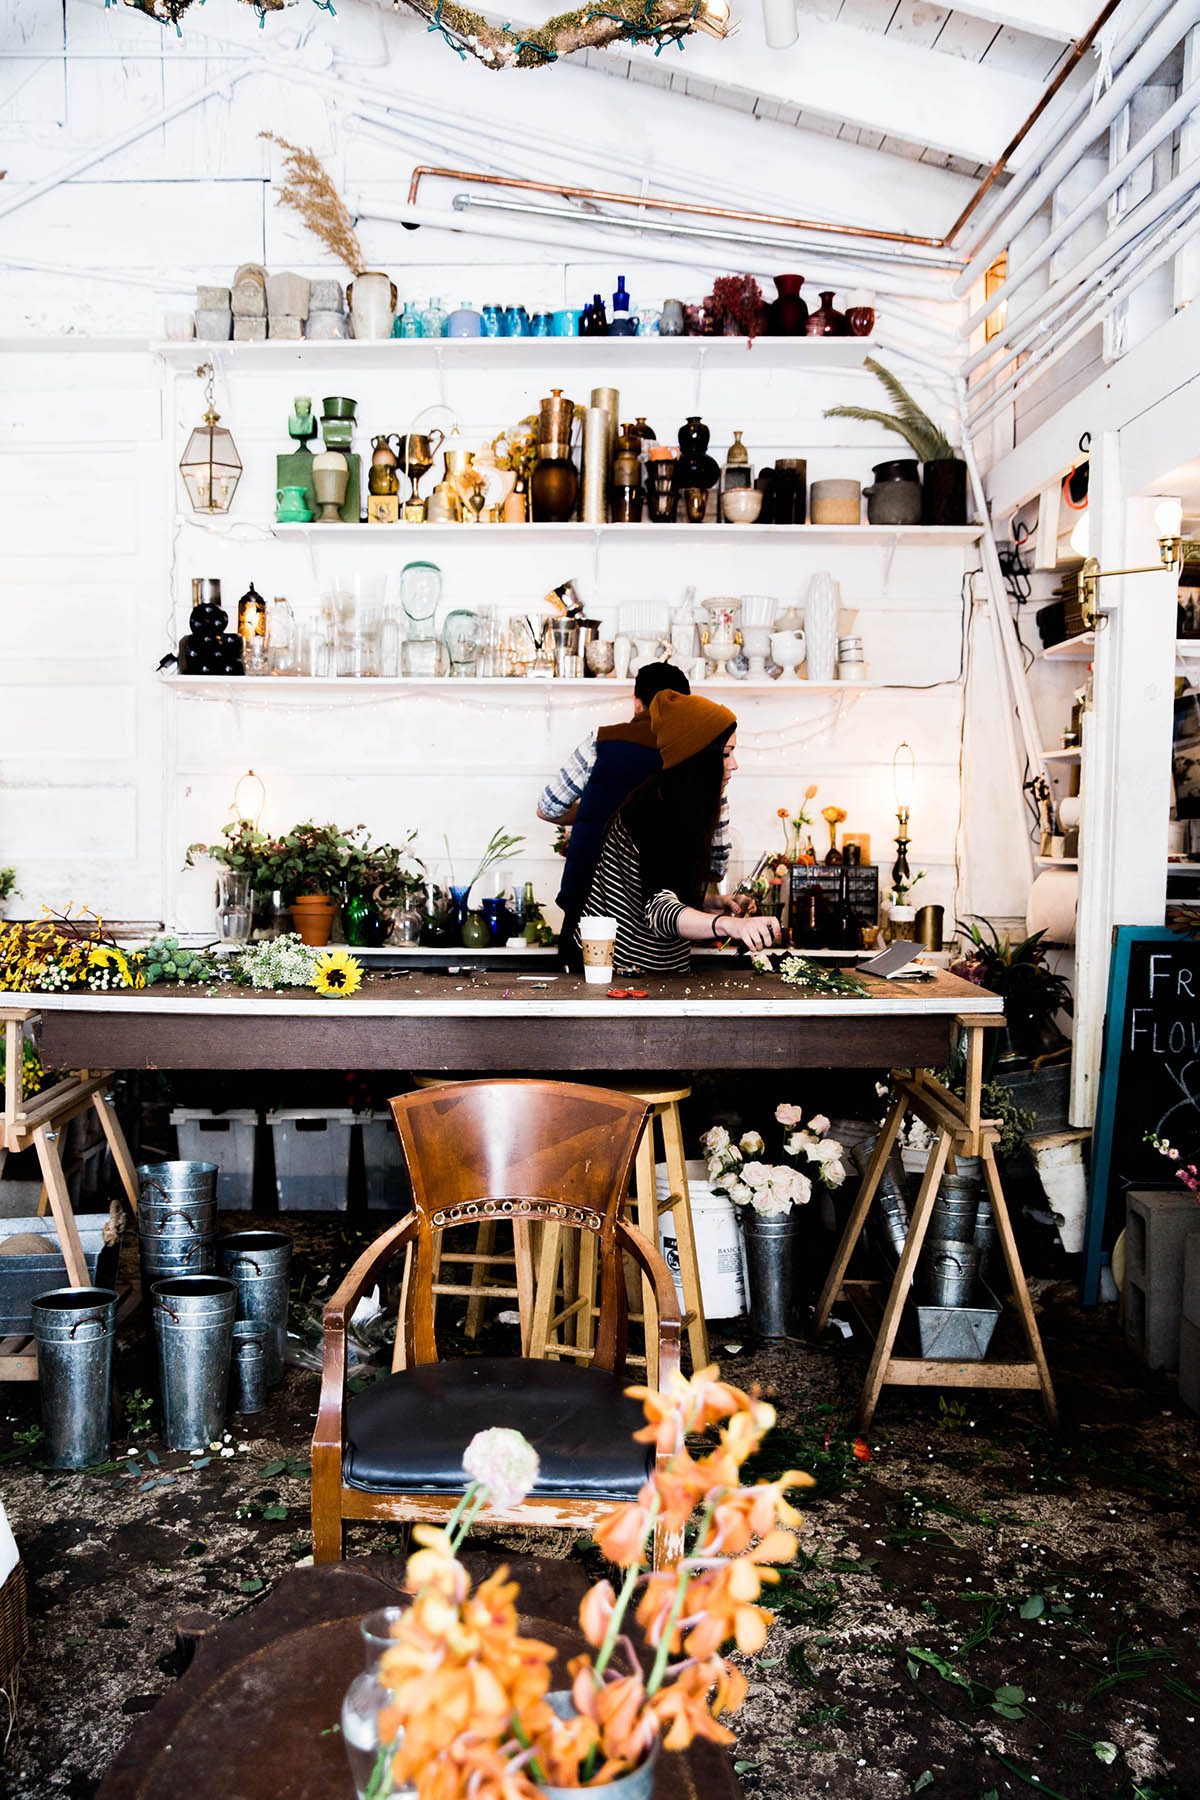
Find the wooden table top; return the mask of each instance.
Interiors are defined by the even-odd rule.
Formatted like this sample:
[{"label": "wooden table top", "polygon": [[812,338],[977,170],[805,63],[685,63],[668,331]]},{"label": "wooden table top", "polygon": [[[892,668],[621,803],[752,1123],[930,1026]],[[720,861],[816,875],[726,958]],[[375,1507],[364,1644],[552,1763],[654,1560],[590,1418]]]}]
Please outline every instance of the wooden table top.
[{"label": "wooden table top", "polygon": [[[261,1606],[221,1623],[204,1617],[179,1621],[180,1638],[195,1645],[195,1660],[134,1728],[100,1784],[96,1800],[178,1800],[181,1794],[200,1800],[333,1800],[354,1790],[338,1724],[344,1690],[364,1665],[359,1619],[379,1606],[404,1603],[402,1562],[390,1556],[290,1570]],[[508,1567],[520,1584],[521,1629],[558,1647],[561,1664],[585,1647],[575,1619],[586,1581],[578,1565],[558,1560],[513,1558]],[[660,1755],[655,1800],[740,1800],[742,1790],[731,1768],[731,1752],[699,1740],[687,1753]],[[495,1558],[471,1551],[463,1559],[476,1582],[495,1566]],[[565,1675],[552,1686],[569,1686]]]}]

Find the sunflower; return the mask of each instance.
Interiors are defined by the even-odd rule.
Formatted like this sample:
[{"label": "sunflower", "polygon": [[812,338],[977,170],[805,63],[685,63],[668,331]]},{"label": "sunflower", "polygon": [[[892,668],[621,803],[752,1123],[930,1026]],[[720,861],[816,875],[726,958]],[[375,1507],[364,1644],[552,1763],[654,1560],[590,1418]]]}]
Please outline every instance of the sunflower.
[{"label": "sunflower", "polygon": [[326,951],[317,961],[314,967],[312,985],[317,992],[327,996],[348,997],[357,991],[362,984],[363,966],[344,949]]}]

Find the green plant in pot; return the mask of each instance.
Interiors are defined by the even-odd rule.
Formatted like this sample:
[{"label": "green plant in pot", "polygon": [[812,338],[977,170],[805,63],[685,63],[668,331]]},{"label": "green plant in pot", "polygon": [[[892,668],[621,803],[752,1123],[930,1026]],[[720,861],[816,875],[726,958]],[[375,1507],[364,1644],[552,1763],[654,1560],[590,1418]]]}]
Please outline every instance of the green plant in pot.
[{"label": "green plant in pot", "polygon": [[193,867],[197,857],[206,857],[233,872],[248,876],[253,893],[254,935],[273,935],[280,929],[291,930],[291,918],[280,918],[286,907],[278,872],[280,841],[261,831],[251,819],[239,818],[222,826],[221,839],[216,844],[192,843],[187,848],[184,867]]},{"label": "green plant in pot", "polygon": [[959,526],[967,523],[967,471],[944,432],[915,401],[900,381],[873,358],[867,357],[864,366],[877,377],[895,404],[894,414],[858,406],[838,406],[826,409],[824,416],[847,418],[879,425],[905,438],[922,467],[922,523],[928,525]]},{"label": "green plant in pot", "polygon": [[1003,997],[1006,1024],[989,1045],[984,1075],[988,1075],[997,1062],[1007,1063],[1050,1053],[1064,1041],[1053,1025],[1054,1014],[1060,1010],[1071,1016],[1074,1007],[1068,981],[1049,967],[1044,930],[1016,940],[985,918],[974,916],[957,924],[965,934],[964,955],[950,971]]},{"label": "green plant in pot", "polygon": [[[409,918],[419,910],[416,904],[423,895],[428,876],[423,864],[410,848],[416,833],[410,831],[403,845],[356,843],[348,860],[345,876],[346,900],[343,909],[343,924],[347,943],[361,948],[382,945],[393,930],[393,912]],[[408,932],[409,942],[416,932]]]},{"label": "green plant in pot", "polygon": [[326,944],[338,906],[346,890],[347,875],[354,854],[361,846],[357,835],[365,829],[361,824],[345,832],[335,824],[318,825],[310,820],[295,826],[279,840],[272,865],[276,884],[291,903],[295,926],[303,942],[312,945]]}]

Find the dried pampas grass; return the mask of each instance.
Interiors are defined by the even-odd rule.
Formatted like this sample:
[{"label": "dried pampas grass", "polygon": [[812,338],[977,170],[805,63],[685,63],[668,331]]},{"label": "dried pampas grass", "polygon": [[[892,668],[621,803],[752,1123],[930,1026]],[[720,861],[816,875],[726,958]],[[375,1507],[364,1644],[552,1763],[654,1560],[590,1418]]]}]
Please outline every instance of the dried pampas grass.
[{"label": "dried pampas grass", "polygon": [[286,180],[277,197],[277,204],[290,206],[299,213],[305,224],[355,276],[366,268],[366,260],[351,217],[327,172],[313,152],[296,146],[270,132],[260,132],[260,136],[276,144],[287,153],[284,162]]}]

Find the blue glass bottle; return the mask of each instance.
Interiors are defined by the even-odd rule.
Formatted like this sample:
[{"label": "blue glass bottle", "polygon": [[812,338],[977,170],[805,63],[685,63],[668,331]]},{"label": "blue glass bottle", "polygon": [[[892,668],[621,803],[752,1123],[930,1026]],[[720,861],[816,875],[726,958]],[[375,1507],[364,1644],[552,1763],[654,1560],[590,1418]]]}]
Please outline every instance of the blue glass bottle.
[{"label": "blue glass bottle", "polygon": [[469,301],[464,300],[449,317],[446,335],[452,338],[475,338],[484,336],[483,320],[480,313],[472,308]]},{"label": "blue glass bottle", "polygon": [[617,288],[612,297],[612,319],[609,329],[610,335],[623,336],[637,336],[639,324],[637,315],[630,312],[630,297],[625,286],[625,278],[622,274],[618,279]]},{"label": "blue glass bottle", "polygon": [[507,337],[527,337],[532,335],[529,316],[524,305],[506,307],[504,318],[504,332]]},{"label": "blue glass bottle", "polygon": [[552,314],[540,311],[534,313],[531,318],[530,333],[533,337],[548,337],[552,335]]},{"label": "blue glass bottle", "polygon": [[446,335],[448,319],[440,298],[432,298],[421,315],[421,327],[422,335],[427,338],[440,338]]},{"label": "blue glass bottle", "polygon": [[393,334],[403,339],[411,339],[420,338],[423,334],[421,319],[414,304],[410,301],[406,301],[402,314],[396,320],[393,327]]},{"label": "blue glass bottle", "polygon": [[483,329],[482,336],[493,338],[499,338],[505,335],[503,310],[497,304],[485,304],[482,309]]}]

